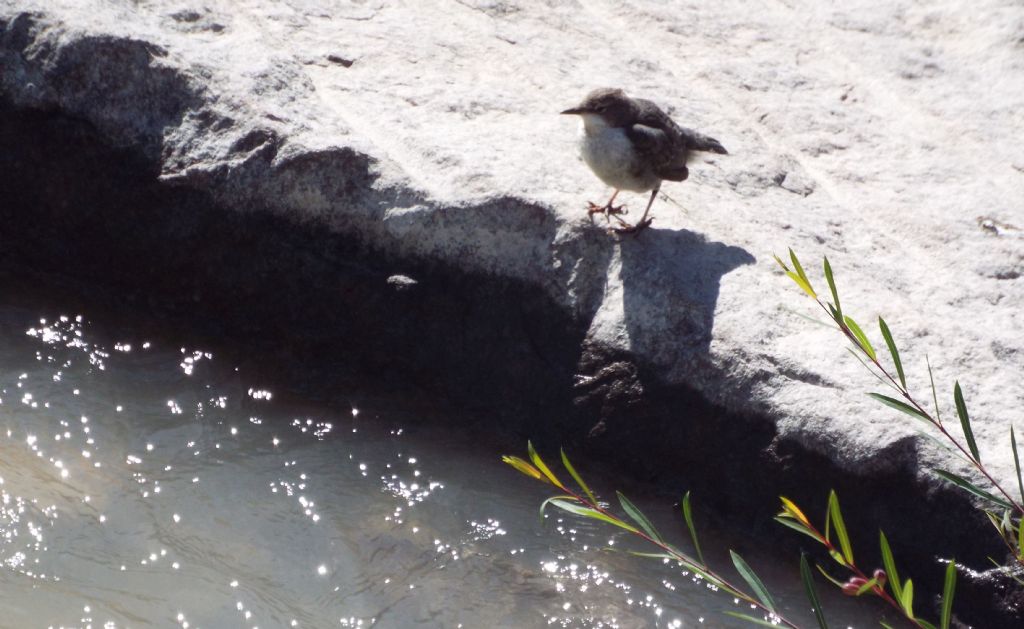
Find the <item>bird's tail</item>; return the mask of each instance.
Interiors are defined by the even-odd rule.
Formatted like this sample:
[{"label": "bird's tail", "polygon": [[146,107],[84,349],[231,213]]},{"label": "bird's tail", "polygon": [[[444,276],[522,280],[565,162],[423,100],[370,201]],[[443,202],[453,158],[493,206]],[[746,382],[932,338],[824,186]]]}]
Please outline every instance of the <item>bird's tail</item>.
[{"label": "bird's tail", "polygon": [[720,142],[713,138],[690,129],[684,129],[684,135],[686,136],[688,148],[692,150],[711,152],[719,154],[728,154],[728,151],[722,146]]}]

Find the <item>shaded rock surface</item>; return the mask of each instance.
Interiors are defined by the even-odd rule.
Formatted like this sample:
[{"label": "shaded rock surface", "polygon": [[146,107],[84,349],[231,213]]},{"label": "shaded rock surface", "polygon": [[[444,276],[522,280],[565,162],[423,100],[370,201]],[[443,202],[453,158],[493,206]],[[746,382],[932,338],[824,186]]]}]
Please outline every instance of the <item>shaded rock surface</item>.
[{"label": "shaded rock surface", "polygon": [[[81,260],[102,276],[116,265],[169,293],[209,305],[219,271],[251,265],[251,283],[236,282],[239,295],[279,288],[281,299],[263,306],[315,323],[302,336],[360,335],[385,312],[407,312],[437,337],[471,329],[443,354],[408,332],[373,331],[403,369],[437,361],[436,381],[456,373],[463,404],[494,385],[532,396],[524,410],[540,415],[560,397],[577,397],[580,435],[654,448],[701,442],[707,453],[678,455],[693,468],[712,463],[756,474],[760,465],[785,469],[794,446],[855,477],[896,478],[934,488],[928,467],[956,465],[917,436],[907,421],[862,395],[874,382],[846,352],[838,333],[797,316],[818,314],[776,268],[771,254],[793,246],[809,267],[829,255],[848,310],[866,326],[883,314],[900,342],[911,385],[927,399],[926,352],[950,415],[952,380],[961,379],[986,463],[1012,488],[1007,425],[1024,426],[1024,279],[1024,151],[1018,137],[1024,125],[1024,7],[1009,2],[781,3],[753,12],[746,3],[576,2],[388,2],[0,0],[0,95],[6,112],[4,135],[20,152],[7,172],[46,187],[47,174],[25,166],[53,158],[42,149],[76,137],[81,155],[64,155],[46,193],[8,190],[9,254]],[[614,239],[585,218],[584,203],[608,194],[575,155],[576,122],[554,114],[603,84],[660,102],[681,122],[718,138],[732,153],[693,164],[688,182],[666,186],[654,209],[654,228],[635,238]],[[118,189],[90,198],[91,164],[119,164]],[[280,272],[340,278],[312,298]],[[729,448],[742,441],[765,456],[751,461],[729,461]],[[56,132],[48,143],[23,147],[25,128]],[[78,216],[77,199],[103,198],[105,205]],[[89,248],[130,251],[113,263]],[[653,420],[657,400],[678,414]],[[657,431],[683,431],[664,444]],[[445,295],[462,292],[472,302],[453,302]],[[625,196],[636,213],[644,198]]]}]

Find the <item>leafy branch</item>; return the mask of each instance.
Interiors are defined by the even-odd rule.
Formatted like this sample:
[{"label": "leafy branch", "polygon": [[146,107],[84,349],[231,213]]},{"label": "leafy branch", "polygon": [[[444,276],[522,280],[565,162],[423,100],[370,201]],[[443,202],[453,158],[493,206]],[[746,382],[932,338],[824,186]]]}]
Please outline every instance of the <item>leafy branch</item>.
[{"label": "leafy branch", "polygon": [[[820,566],[816,566],[823,576],[839,588],[845,595],[854,596],[872,594],[879,597],[915,626],[924,629],[935,629],[935,625],[916,616],[913,609],[914,593],[913,581],[909,578],[905,581],[900,580],[893,555],[884,532],[879,531],[880,545],[884,569],[875,569],[870,577],[855,563],[852,547],[841,512],[837,495],[833,490],[829,496],[823,533],[812,524],[795,503],[782,496],[782,511],[775,519],[780,523],[812,538],[826,549],[831,557],[852,575],[844,582],[836,579]],[[946,570],[942,609],[939,627],[946,629],[950,626],[956,579],[955,561],[950,560]],[[837,542],[832,541],[833,532]],[[819,618],[819,626],[824,626]]]},{"label": "leafy branch", "polygon": [[879,317],[878,326],[892,362],[891,369],[884,366],[868,337],[854,319],[843,311],[830,262],[824,257],[823,271],[832,298],[831,302],[820,297],[813,287],[795,253],[789,249],[792,268],[776,255],[775,260],[789,277],[826,312],[831,320],[854,346],[850,351],[881,383],[895,392],[896,396],[873,392],[868,394],[874,399],[917,420],[938,431],[945,442],[926,432],[921,433],[973,468],[985,478],[991,490],[980,487],[963,477],[944,469],[932,469],[935,474],[991,506],[983,510],[995,527],[1008,550],[1017,562],[1024,565],[1024,527],[1020,526],[1024,512],[1024,490],[1014,429],[1010,426],[1010,438],[1016,475],[1018,495],[1014,496],[1002,486],[984,464],[973,431],[969,414],[960,383],[956,381],[953,388],[953,401],[963,439],[958,439],[942,421],[931,365],[927,363],[934,415],[911,393],[898,349],[890,329],[883,318]]},{"label": "leafy branch", "polygon": [[[570,462],[564,451],[560,453],[563,465],[580,489],[569,488],[559,480],[536,452],[531,442],[527,444],[529,461],[513,456],[503,456],[503,461],[528,476],[553,486],[564,493],[545,499],[540,508],[542,518],[547,507],[552,506],[577,516],[585,517],[612,525],[633,535],[658,548],[661,552],[651,553],[629,551],[634,555],[673,561],[696,574],[715,587],[762,610],[764,616],[760,618],[747,614],[729,611],[725,613],[751,623],[771,627],[783,626],[797,629],[798,625],[782,616],[776,604],[762,581],[739,554],[729,551],[734,567],[753,594],[749,594],[730,582],[718,572],[710,568],[704,558],[694,525],[689,492],[683,497],[682,510],[697,557],[682,551],[665,540],[646,516],[622,492],[617,492],[619,504],[630,521],[625,520],[600,503]],[[809,592],[814,593],[814,587],[808,572],[805,584]]]},{"label": "leafy branch", "polygon": [[[657,547],[661,552],[629,552],[638,556],[674,561],[719,589],[764,611],[763,618],[732,611],[725,613],[750,623],[765,626],[799,627],[793,621],[782,616],[766,586],[740,555],[730,550],[733,566],[753,594],[745,592],[710,567],[705,560],[694,524],[689,491],[682,499],[682,510],[696,556],[686,553],[665,540],[646,515],[621,492],[617,492],[619,504],[629,520],[620,517],[599,501],[562,451],[561,458],[564,467],[579,487],[574,489],[562,483],[536,452],[531,442],[527,444],[529,461],[513,456],[504,456],[503,461],[527,476],[551,485],[563,493],[546,499],[540,506],[541,517],[550,505],[576,516],[585,517],[614,526]],[[936,629],[936,625],[916,616],[913,610],[914,592],[912,580],[901,581],[886,536],[880,531],[880,542],[885,569],[876,569],[870,578],[855,562],[851,543],[835,492],[830,492],[823,533],[810,522],[797,505],[782,496],[782,512],[775,518],[780,523],[810,537],[823,546],[834,560],[851,574],[845,583],[833,577],[818,564],[817,569],[846,595],[859,596],[870,593],[881,598],[914,626],[924,629]],[[800,555],[801,578],[819,629],[829,629],[806,555]],[[940,628],[949,628],[956,577],[955,565],[951,560],[947,569]]]}]

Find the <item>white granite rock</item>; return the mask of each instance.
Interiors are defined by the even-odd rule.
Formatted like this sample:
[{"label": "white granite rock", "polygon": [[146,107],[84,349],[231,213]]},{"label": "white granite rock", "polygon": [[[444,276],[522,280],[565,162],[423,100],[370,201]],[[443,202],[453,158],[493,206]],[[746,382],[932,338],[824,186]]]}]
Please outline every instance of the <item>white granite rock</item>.
[{"label": "white granite rock", "polygon": [[[797,250],[820,287],[820,256],[831,259],[847,308],[883,346],[873,320],[884,314],[901,346],[911,386],[928,399],[925,354],[931,358],[947,416],[951,416],[953,378],[961,379],[985,461],[1012,487],[1007,433],[1011,422],[1024,432],[1024,144],[1024,5],[1000,0],[789,2],[756,8],[739,0],[716,2],[484,0],[406,2],[314,0],[0,0],[0,95],[16,106],[55,110],[90,121],[116,145],[143,149],[166,181],[204,190],[237,211],[269,211],[356,236],[372,246],[536,285],[590,329],[588,342],[622,350],[659,371],[666,383],[692,386],[716,405],[776,422],[780,437],[794,439],[862,472],[904,464],[911,422],[865,397],[876,383],[846,351],[840,334],[799,317],[821,313],[778,271],[771,254]],[[732,154],[698,160],[684,184],[667,184],[653,211],[654,227],[635,238],[610,237],[587,220],[584,203],[609,194],[575,155],[576,120],[556,114],[597,86],[618,86],[664,105],[680,122],[718,138]],[[921,469],[942,459],[935,449],[923,448]],[[622,194],[635,216],[646,198]]]}]

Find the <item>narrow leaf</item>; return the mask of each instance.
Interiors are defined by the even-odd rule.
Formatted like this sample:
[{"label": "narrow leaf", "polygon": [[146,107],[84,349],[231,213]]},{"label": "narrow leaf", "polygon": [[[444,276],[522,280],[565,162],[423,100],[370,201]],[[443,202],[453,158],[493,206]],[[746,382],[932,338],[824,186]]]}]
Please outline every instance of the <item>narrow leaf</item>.
[{"label": "narrow leaf", "polygon": [[568,501],[576,499],[568,496],[551,497],[543,503],[541,508],[542,512],[546,505],[550,504],[572,514],[606,522],[632,533],[639,533],[639,530],[623,521],[588,507]]},{"label": "narrow leaf", "polygon": [[926,422],[932,424],[931,418],[912,406],[901,401],[886,395],[872,392],[867,395],[890,407],[905,413],[915,418]]},{"label": "narrow leaf", "polygon": [[823,576],[832,583],[841,589],[845,585],[843,582],[836,579],[827,573],[820,565],[816,564],[816,567]]},{"label": "narrow leaf", "polygon": [[902,595],[900,599],[900,603],[906,616],[911,619],[914,619],[913,610],[913,585],[912,580],[908,579],[903,586]]},{"label": "narrow leaf", "polygon": [[847,565],[853,565],[854,561],[851,544],[847,532],[841,513],[838,498],[835,492],[831,491],[829,496],[828,507],[832,519],[843,556],[845,558]]},{"label": "narrow leaf", "polygon": [[952,605],[954,596],[957,575],[956,571],[955,560],[951,559],[946,569],[942,603],[942,607],[940,623],[941,629],[949,629],[951,620]]},{"label": "narrow leaf", "polygon": [[890,588],[898,601],[902,596],[902,588],[893,555],[891,551],[890,546],[884,532],[880,530],[880,546],[884,567]]},{"label": "narrow leaf", "polygon": [[846,350],[861,363],[864,368],[881,383],[898,393],[902,393],[899,388],[890,381],[884,378],[856,351],[851,347],[847,347]]},{"label": "narrow leaf", "polygon": [[520,472],[526,475],[542,481],[546,483],[550,482],[541,474],[542,473],[529,463],[518,457],[506,455],[502,457],[503,462],[510,465]]},{"label": "narrow leaf", "polygon": [[786,273],[792,280],[812,298],[817,299],[817,294],[807,282],[797,274],[791,271]]},{"label": "narrow leaf", "polygon": [[935,411],[936,422],[941,426],[941,415],[939,405],[937,399],[937,394],[932,369],[930,365],[930,361],[926,354],[926,364],[928,369],[931,389],[933,396],[933,400]]},{"label": "narrow leaf", "polygon": [[597,502],[596,498],[585,482],[573,467],[563,449],[561,449],[561,457],[563,465],[583,491],[591,502],[592,503],[596,504]]},{"label": "narrow leaf", "polygon": [[1014,509],[1013,505],[1007,501],[992,494],[976,486],[962,477],[947,471],[933,468],[934,472],[941,477],[969,492],[977,496],[1006,509]]},{"label": "narrow leaf", "polygon": [[1017,544],[1016,555],[1019,562],[1024,558],[1024,520],[1019,519],[1017,523]]},{"label": "narrow leaf", "polygon": [[980,455],[971,427],[967,409],[964,400],[961,388],[958,381],[955,381],[954,394],[955,405],[968,446],[975,460],[980,463],[981,462]]},{"label": "narrow leaf", "polygon": [[810,526],[809,520],[794,502],[785,497],[779,496],[783,506],[784,513],[788,514],[806,526]]},{"label": "narrow leaf", "polygon": [[620,492],[616,492],[623,509],[630,518],[639,525],[648,536],[659,542],[664,543],[663,539],[649,520],[625,495]]},{"label": "narrow leaf", "polygon": [[1005,539],[1006,537],[1003,526],[1003,522],[1000,518],[990,511],[985,510],[984,512],[1001,537]]},{"label": "narrow leaf", "polygon": [[757,617],[738,612],[730,611],[725,611],[724,614],[733,617],[737,618],[756,625],[770,627],[774,629],[778,629],[779,625],[776,623],[769,622]]},{"label": "narrow leaf", "polygon": [[1012,449],[1019,494],[1024,502],[1024,483],[1022,483],[1021,470],[1018,451],[1016,443],[1015,435],[1013,427],[1011,423],[1010,433],[1011,439],[1011,447]]},{"label": "narrow leaf", "polygon": [[800,566],[801,576],[809,602],[810,602],[820,629],[828,629],[827,624],[822,607],[815,588],[811,571],[805,555],[801,553]]},{"label": "narrow leaf", "polygon": [[550,470],[537,453],[532,445],[532,442],[528,441],[528,453],[531,460],[536,467],[538,469],[544,474],[553,485],[565,491],[569,491],[565,487]]},{"label": "narrow leaf", "polygon": [[688,491],[684,496],[682,503],[682,508],[685,520],[697,555],[702,565],[707,565],[702,553],[697,534],[693,520],[690,502],[690,492]]},{"label": "narrow leaf", "polygon": [[824,273],[833,298],[835,310],[834,316],[838,322],[843,320],[841,307],[836,286],[834,281],[832,269],[826,255],[824,258]]},{"label": "narrow leaf", "polygon": [[844,320],[847,326],[853,334],[862,350],[873,360],[878,360],[874,349],[867,337],[856,322],[850,316],[844,316]]},{"label": "narrow leaf", "polygon": [[809,286],[810,284],[805,272],[794,251],[790,247],[789,252],[791,261],[793,262],[794,268],[799,277]]},{"label": "narrow leaf", "polygon": [[773,253],[773,257],[780,267],[788,274],[790,271],[789,267],[786,265],[778,255]]},{"label": "narrow leaf", "polygon": [[775,605],[768,591],[760,579],[743,559],[740,555],[731,550],[729,551],[734,565],[741,576],[751,588],[761,603],[773,613],[775,613]]},{"label": "narrow leaf", "polygon": [[664,559],[675,561],[679,561],[676,556],[666,553],[652,553],[627,550],[626,552],[631,555],[645,558]]},{"label": "narrow leaf", "polygon": [[817,542],[821,543],[822,539],[810,529],[799,523],[781,516],[777,516],[775,519],[777,522],[804,534],[812,538]]},{"label": "narrow leaf", "polygon": [[872,578],[867,581],[859,588],[855,595],[860,596],[867,592],[867,591],[872,590],[879,584],[876,578]]},{"label": "narrow leaf", "polygon": [[880,330],[889,350],[901,384],[905,391],[907,387],[903,368],[898,351],[888,326],[882,317],[879,317],[879,324]]}]

